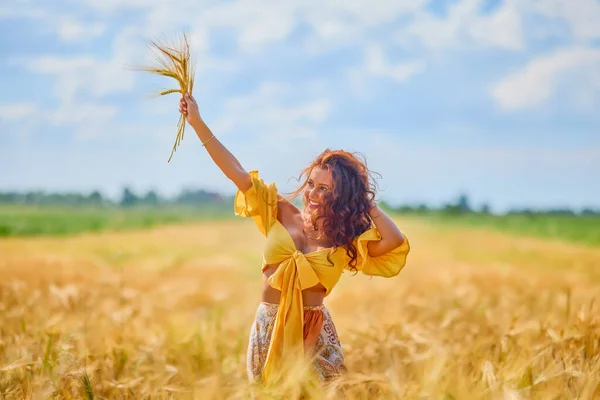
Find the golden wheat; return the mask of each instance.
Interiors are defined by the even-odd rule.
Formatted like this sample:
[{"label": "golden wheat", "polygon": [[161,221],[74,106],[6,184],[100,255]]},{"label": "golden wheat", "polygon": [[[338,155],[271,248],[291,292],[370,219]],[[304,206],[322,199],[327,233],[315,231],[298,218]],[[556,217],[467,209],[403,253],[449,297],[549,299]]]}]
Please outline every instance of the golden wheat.
[{"label": "golden wheat", "polygon": [[303,377],[302,370],[276,388],[252,388],[245,377],[245,353],[248,333],[259,298],[262,239],[249,220],[185,226],[167,226],[143,232],[89,234],[68,238],[7,239],[0,242],[0,399],[75,398],[130,399],[247,399],[253,394],[261,398],[347,399],[588,399],[600,397],[600,315],[598,308],[600,281],[592,270],[600,264],[600,249],[464,229],[449,232],[411,220],[398,221],[411,236],[413,249],[407,268],[394,280],[345,275],[326,302],[333,316],[345,353],[349,374],[323,389]]},{"label": "golden wheat", "polygon": [[[141,70],[162,76],[171,78],[176,80],[179,86],[179,89],[169,89],[161,91],[158,95],[161,96],[179,92],[182,96],[186,93],[193,94],[195,67],[190,54],[190,46],[187,34],[183,33],[181,39],[177,42],[169,43],[165,41],[150,41],[149,46],[153,56],[158,65],[141,67]],[[176,139],[170,156],[167,162],[169,162],[184,136],[186,121],[185,116],[181,113],[178,123],[178,127]]]}]

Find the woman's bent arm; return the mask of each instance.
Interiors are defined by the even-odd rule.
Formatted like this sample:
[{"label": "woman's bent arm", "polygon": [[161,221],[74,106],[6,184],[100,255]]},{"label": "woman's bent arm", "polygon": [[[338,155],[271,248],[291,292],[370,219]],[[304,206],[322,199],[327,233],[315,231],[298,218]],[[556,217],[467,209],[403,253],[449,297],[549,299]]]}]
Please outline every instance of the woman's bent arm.
[{"label": "woman's bent arm", "polygon": [[367,245],[370,256],[374,257],[382,255],[398,247],[403,244],[405,239],[398,227],[390,217],[385,213],[378,206],[374,205],[370,212],[371,218],[380,234],[382,239],[379,241],[372,241]]},{"label": "woman's bent arm", "polygon": [[180,111],[185,115],[188,122],[192,127],[201,141],[214,162],[229,179],[244,193],[252,186],[252,180],[250,174],[243,168],[239,162],[219,140],[214,135],[199,115],[198,107],[193,97],[186,94],[180,102]]}]

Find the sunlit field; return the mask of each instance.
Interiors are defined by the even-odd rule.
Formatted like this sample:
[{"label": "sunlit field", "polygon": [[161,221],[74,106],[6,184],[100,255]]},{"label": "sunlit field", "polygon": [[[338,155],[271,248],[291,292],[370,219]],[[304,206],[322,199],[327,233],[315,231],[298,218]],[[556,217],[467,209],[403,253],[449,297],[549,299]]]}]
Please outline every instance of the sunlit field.
[{"label": "sunlit field", "polygon": [[85,233],[74,236],[26,238],[0,238],[0,399],[198,399],[297,398],[302,392],[305,398],[414,399],[600,399],[600,247],[552,239],[525,237],[498,231],[431,223],[417,218],[397,217],[397,222],[409,236],[412,247],[407,266],[396,278],[384,279],[346,273],[326,302],[338,329],[350,373],[324,388],[309,386],[298,375],[269,391],[248,386],[245,371],[247,337],[259,299],[262,238],[250,220],[236,219],[117,232]]}]

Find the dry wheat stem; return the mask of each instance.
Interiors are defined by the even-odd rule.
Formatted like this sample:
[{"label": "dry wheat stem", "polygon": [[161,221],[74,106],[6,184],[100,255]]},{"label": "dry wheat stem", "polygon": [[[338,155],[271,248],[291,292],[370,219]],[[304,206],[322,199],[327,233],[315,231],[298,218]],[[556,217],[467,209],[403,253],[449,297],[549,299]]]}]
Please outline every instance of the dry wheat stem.
[{"label": "dry wheat stem", "polygon": [[[176,80],[180,89],[169,89],[161,91],[156,95],[161,96],[176,93],[184,94],[188,93],[191,95],[193,91],[195,68],[191,58],[189,42],[187,34],[183,33],[182,36],[177,43],[168,43],[157,41],[150,41],[149,46],[157,65],[141,67],[141,70],[162,76],[168,77]],[[169,163],[174,153],[184,137],[186,122],[185,116],[181,113],[177,126],[177,136],[168,161]]]}]

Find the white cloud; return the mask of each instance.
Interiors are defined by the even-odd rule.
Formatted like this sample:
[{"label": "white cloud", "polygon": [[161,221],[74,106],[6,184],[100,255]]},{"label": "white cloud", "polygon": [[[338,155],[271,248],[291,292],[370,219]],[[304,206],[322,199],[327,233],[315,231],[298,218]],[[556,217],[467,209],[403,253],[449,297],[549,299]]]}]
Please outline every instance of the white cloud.
[{"label": "white cloud", "polygon": [[135,35],[133,29],[126,28],[114,37],[111,55],[107,58],[99,58],[92,54],[88,55],[70,55],[66,56],[52,55],[40,55],[32,57],[13,60],[13,63],[24,66],[29,72],[54,77],[54,95],[58,101],[57,106],[50,109],[43,110],[37,115],[41,119],[56,125],[65,125],[78,126],[83,129],[87,124],[110,120],[118,113],[115,105],[102,103],[106,97],[118,93],[128,92],[133,88],[135,72],[130,68],[141,59],[140,54],[146,49],[135,47]]},{"label": "white cloud", "polygon": [[[321,8],[316,7],[311,7],[312,16],[335,16],[342,20],[347,19],[363,27],[371,27],[394,21],[399,16],[411,13],[423,6],[428,1],[420,0],[381,1],[375,2],[368,0],[357,0],[353,1],[333,0],[322,4]],[[313,2],[312,6],[320,4],[319,2]]]},{"label": "white cloud", "polygon": [[288,37],[299,21],[298,15],[302,4],[298,2],[271,2],[263,0],[255,0],[253,1],[244,1],[220,3],[200,14],[201,24],[211,28],[230,28],[237,32],[236,38],[238,45],[242,51],[256,52],[266,45],[283,40]]},{"label": "white cloud", "polygon": [[74,15],[66,13],[62,10],[58,11],[55,7],[45,2],[33,1],[13,1],[10,5],[4,6],[0,6],[0,19],[22,19],[35,21],[37,28],[45,33],[50,32],[57,35],[60,39],[69,42],[83,41],[95,38],[103,34],[106,30],[106,24],[101,22],[88,20],[85,18],[78,18]]},{"label": "white cloud", "polygon": [[[19,122],[22,129],[21,134],[26,134],[41,123],[62,126],[74,126],[78,128],[74,135],[79,138],[89,138],[103,135],[110,131],[107,127],[118,113],[118,108],[112,105],[90,103],[63,103],[53,110],[40,110],[38,104],[27,102],[4,105],[0,105],[0,122]],[[22,120],[26,124],[21,124]]]},{"label": "white cloud", "polygon": [[107,60],[102,60],[89,56],[69,56],[63,57],[51,55],[35,57],[23,62],[28,71],[40,74],[55,76],[54,95],[64,103],[73,103],[82,94],[96,99],[110,94],[129,91],[133,85],[133,72],[128,69],[124,59],[114,58]]},{"label": "white cloud", "polygon": [[468,35],[474,42],[484,46],[496,47],[508,50],[522,50],[526,47],[522,25],[521,14],[515,0],[505,0],[498,10],[489,16],[476,16],[471,21],[471,25],[468,29]]},{"label": "white cloud", "polygon": [[[327,119],[331,110],[331,100],[321,93],[315,93],[313,88],[320,87],[308,85],[308,93],[304,93],[287,84],[275,82],[263,82],[256,90],[250,93],[234,97],[226,101],[222,115],[214,122],[215,131],[222,133],[232,132],[239,130],[246,132],[252,131],[263,138],[276,137],[280,139],[296,137],[309,137],[313,135],[317,125]],[[297,100],[304,97],[308,98],[304,100]]]},{"label": "white cloud", "polygon": [[438,17],[424,10],[415,13],[413,22],[398,32],[397,41],[400,45],[409,46],[415,41],[429,49],[468,48],[473,46],[494,47],[509,50],[522,50],[525,46],[522,27],[521,14],[516,0],[504,0],[501,6],[489,15],[481,15],[482,0],[463,0],[449,6],[446,18]]},{"label": "white cloud", "polygon": [[414,75],[421,72],[425,69],[425,63],[421,60],[413,60],[396,64],[393,64],[388,61],[381,46],[377,45],[371,45],[366,49],[365,60],[365,71],[369,74],[379,76],[387,77],[399,82],[406,81]]},{"label": "white cloud", "polygon": [[17,2],[10,2],[13,4],[7,5],[9,4],[0,6],[0,19],[15,19],[19,18],[30,19],[43,19],[46,13],[45,10],[35,7],[28,6],[24,4]]},{"label": "white cloud", "polygon": [[0,105],[0,119],[8,121],[18,121],[33,116],[36,111],[37,107],[36,103],[26,102],[18,103],[4,105]]},{"label": "white cloud", "polygon": [[115,13],[121,9],[150,9],[161,4],[170,3],[169,1],[165,0],[84,0],[80,3],[86,4],[96,11],[109,14]]},{"label": "white cloud", "polygon": [[[599,89],[600,71],[598,67],[600,60],[600,48],[590,48],[576,47],[578,48],[562,49],[551,54],[537,57],[533,59],[519,71],[514,73],[491,87],[491,95],[502,108],[509,109],[521,109],[533,107],[550,98],[556,91],[562,78],[566,78],[567,83],[566,88],[570,91],[577,90],[595,94]],[[597,83],[589,85],[590,79],[581,79],[583,76],[591,78]],[[580,76],[575,76],[576,71]]]},{"label": "white cloud", "polygon": [[[82,99],[88,102],[101,99],[111,94],[128,92],[132,89],[136,78],[129,66],[145,64],[148,59],[148,52],[142,39],[155,38],[156,34],[172,32],[184,26],[192,26],[191,39],[199,73],[216,71],[222,75],[238,71],[244,62],[244,52],[257,53],[270,44],[284,41],[297,28],[304,24],[311,27],[315,36],[323,35],[342,45],[348,41],[343,37],[359,38],[368,30],[412,12],[423,4],[424,0],[383,1],[376,4],[366,0],[349,2],[335,0],[324,5],[315,0],[307,1],[293,0],[274,3],[264,0],[198,3],[190,0],[184,0],[176,7],[166,0],[85,0],[82,4],[99,13],[90,21],[77,14],[77,10],[55,12],[52,18],[59,37],[66,41],[73,41],[96,37],[105,33],[108,25],[100,19],[124,9],[140,9],[135,22],[114,36],[112,52],[107,58],[100,58],[94,54],[58,55],[35,56],[23,63],[30,72],[54,76],[54,93],[61,103],[61,109],[67,109]],[[233,32],[241,52],[226,58],[218,58],[211,54],[210,37],[213,31],[224,28]],[[421,68],[420,64],[412,62],[404,65],[391,65],[381,58],[369,64],[370,72],[398,80],[404,80]],[[315,110],[326,110],[328,102],[323,100],[316,104],[300,104],[293,111],[281,112],[281,118],[290,119],[292,114],[318,114]],[[24,12],[24,7],[13,7],[5,14],[11,15]],[[336,26],[340,29],[322,30],[323,26]],[[63,122],[64,118],[52,118]]]},{"label": "white cloud", "polygon": [[585,41],[600,38],[600,3],[596,0],[536,0],[532,2],[532,9],[541,14],[558,22],[566,22],[569,28],[570,32],[576,39],[580,39]]},{"label": "white cloud", "polygon": [[98,22],[89,22],[79,21],[69,17],[63,19],[60,22],[58,29],[58,36],[65,41],[70,42],[80,41],[95,38],[102,35],[106,29],[106,24]]},{"label": "white cloud", "polygon": [[390,79],[398,83],[406,82],[415,75],[423,72],[426,67],[425,61],[417,59],[410,60],[397,63],[391,63],[388,59],[382,46],[378,44],[370,44],[365,47],[363,63],[347,69],[346,74],[355,95],[362,98],[366,98],[371,95],[369,79],[373,77],[380,77]]},{"label": "white cloud", "polygon": [[102,135],[106,133],[105,129],[118,113],[118,107],[107,99],[109,95],[130,91],[134,82],[133,72],[130,68],[140,51],[133,47],[132,31],[127,28],[120,33],[116,35],[113,41],[112,54],[106,58],[100,58],[92,54],[86,55],[39,55],[27,58],[13,59],[13,64],[22,65],[30,72],[37,74],[50,76],[54,81],[54,95],[57,100],[52,107],[41,108],[36,114],[35,118],[38,123],[47,123],[57,126],[67,126],[74,127],[74,136],[81,139]]},{"label": "white cloud", "polygon": [[424,1],[404,0],[372,2],[365,0],[358,0],[350,2],[336,0],[323,3],[316,0],[291,0],[275,2],[264,0],[246,0],[242,1],[220,2],[199,5],[196,1],[184,1],[179,4],[176,12],[168,3],[155,1],[146,24],[153,27],[184,25],[199,26],[207,32],[217,29],[228,29],[232,31],[239,49],[247,53],[256,53],[271,44],[284,41],[300,27],[308,27],[314,40],[310,43],[315,47],[329,47],[333,44],[344,45],[359,40],[371,29],[377,28],[417,9]]},{"label": "white cloud", "polygon": [[175,8],[170,1],[162,0],[85,0],[85,4],[102,13],[115,13],[122,9],[140,8],[140,14],[146,14],[142,31],[154,35],[158,26],[161,31],[169,30],[179,26],[189,26],[209,32],[215,29],[229,29],[233,32],[239,48],[244,52],[256,53],[268,45],[286,40],[300,26],[310,27],[312,34],[319,39],[311,42],[316,46],[329,46],[334,42],[340,45],[359,40],[370,30],[379,28],[384,24],[392,22],[402,16],[411,14],[425,4],[426,0],[385,0],[374,2],[367,0],[342,1],[334,0],[323,2],[316,0],[285,0],[274,2],[267,0],[251,0],[222,2],[212,1],[199,3],[193,0],[181,0]]},{"label": "white cloud", "polygon": [[46,118],[52,123],[58,125],[82,125],[80,126],[92,125],[108,121],[116,115],[118,110],[115,106],[92,103],[64,103],[57,109],[46,113]]},{"label": "white cloud", "polygon": [[312,51],[350,44],[362,44],[363,40],[369,40],[368,36],[370,31],[392,23],[403,17],[411,16],[420,9],[427,1],[421,0],[371,1],[365,0],[343,1],[336,0],[324,2],[316,1],[306,3],[305,15],[304,20],[311,28],[315,35],[309,44]]},{"label": "white cloud", "polygon": [[62,58],[55,56],[42,56],[28,61],[26,67],[29,71],[44,74],[58,74],[64,72],[67,74],[71,74],[75,71],[80,69],[91,68],[94,64],[94,58],[87,56],[68,57]]}]

